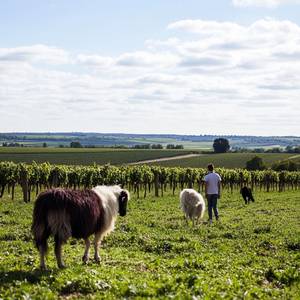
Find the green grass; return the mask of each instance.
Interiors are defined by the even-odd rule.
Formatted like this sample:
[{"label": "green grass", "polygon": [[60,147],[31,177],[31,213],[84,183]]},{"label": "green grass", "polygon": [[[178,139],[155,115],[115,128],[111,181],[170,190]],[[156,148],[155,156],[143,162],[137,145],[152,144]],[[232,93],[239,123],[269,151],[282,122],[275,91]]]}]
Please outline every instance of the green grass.
[{"label": "green grass", "polygon": [[38,254],[32,243],[30,228],[33,203],[23,204],[19,190],[16,201],[11,201],[7,195],[0,203],[0,298],[9,299],[88,299],[152,298],[157,299],[251,299],[300,299],[300,210],[299,191],[280,193],[255,192],[256,201],[248,206],[244,205],[237,191],[233,195],[225,191],[219,205],[221,221],[212,225],[202,224],[194,228],[185,225],[181,212],[178,207],[178,196],[167,195],[163,198],[148,197],[138,201],[134,195],[129,204],[128,214],[125,218],[118,217],[116,230],[104,240],[101,252],[102,261],[99,266],[92,261],[87,265],[82,265],[83,241],[70,240],[64,247],[64,257],[68,266],[65,270],[57,270],[54,258],[52,240],[50,244],[50,251],[47,262],[50,270],[45,272],[38,271]]},{"label": "green grass", "polygon": [[99,148],[91,149],[79,148],[81,149],[67,148],[12,148],[0,147],[0,161],[4,161],[23,162],[30,163],[34,161],[38,163],[47,162],[54,164],[81,165],[90,165],[94,163],[102,165],[109,163],[115,165],[119,165],[139,161],[173,156],[187,154],[191,153],[191,151],[183,150],[150,150],[120,149],[103,149]]},{"label": "green grass", "polygon": [[246,153],[226,153],[224,154],[207,154],[196,157],[179,159],[154,163],[150,163],[154,165],[159,165],[167,167],[198,167],[205,168],[209,163],[213,163],[216,167],[233,168],[245,168],[246,162],[252,158],[256,155],[260,156],[268,167],[277,161],[287,159],[294,154],[280,153],[264,153],[260,154]]}]

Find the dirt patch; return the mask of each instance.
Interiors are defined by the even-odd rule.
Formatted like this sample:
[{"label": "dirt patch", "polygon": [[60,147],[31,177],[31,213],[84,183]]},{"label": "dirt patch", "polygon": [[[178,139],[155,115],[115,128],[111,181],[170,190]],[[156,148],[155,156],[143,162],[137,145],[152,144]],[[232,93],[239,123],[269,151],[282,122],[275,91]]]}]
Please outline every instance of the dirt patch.
[{"label": "dirt patch", "polygon": [[145,164],[149,163],[165,161],[181,159],[186,158],[196,157],[200,157],[202,155],[200,154],[188,154],[184,155],[181,155],[170,157],[159,158],[155,159],[139,161],[127,164],[130,165]]}]

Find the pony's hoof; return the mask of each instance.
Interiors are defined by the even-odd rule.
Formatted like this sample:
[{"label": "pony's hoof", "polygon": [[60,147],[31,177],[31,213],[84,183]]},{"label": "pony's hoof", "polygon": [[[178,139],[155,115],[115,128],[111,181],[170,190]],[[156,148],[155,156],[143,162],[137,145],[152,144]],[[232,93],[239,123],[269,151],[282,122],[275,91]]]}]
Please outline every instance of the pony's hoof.
[{"label": "pony's hoof", "polygon": [[59,264],[58,267],[60,269],[65,269],[67,267],[63,264]]},{"label": "pony's hoof", "polygon": [[89,257],[88,257],[84,255],[82,258],[82,260],[83,264],[87,264],[89,260]]}]

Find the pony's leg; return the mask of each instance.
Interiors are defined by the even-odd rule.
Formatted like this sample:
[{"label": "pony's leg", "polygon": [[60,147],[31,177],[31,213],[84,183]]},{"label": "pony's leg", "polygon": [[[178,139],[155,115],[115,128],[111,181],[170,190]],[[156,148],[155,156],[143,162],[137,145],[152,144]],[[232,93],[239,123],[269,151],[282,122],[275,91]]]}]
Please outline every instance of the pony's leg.
[{"label": "pony's leg", "polygon": [[99,249],[101,242],[101,235],[100,233],[96,233],[95,235],[94,244],[94,252],[95,250],[94,258],[97,263],[99,263],[100,262]]},{"label": "pony's leg", "polygon": [[189,223],[189,219],[190,219],[187,213],[185,216],[186,223],[187,227]]},{"label": "pony's leg", "polygon": [[85,264],[87,263],[89,259],[89,255],[90,243],[89,238],[87,238],[83,241],[85,241],[85,251],[83,256],[82,259]]},{"label": "pony's leg", "polygon": [[63,243],[61,239],[56,235],[54,239],[55,239],[55,254],[57,262],[58,267],[60,268],[64,268],[65,266],[62,259],[62,245]]},{"label": "pony's leg", "polygon": [[48,269],[46,267],[45,258],[47,251],[48,247],[47,240],[46,238],[45,240],[41,241],[41,243],[38,247],[40,255],[40,269],[44,270]]},{"label": "pony's leg", "polygon": [[39,252],[40,258],[40,269],[42,270],[46,270],[46,260],[45,260],[47,252],[48,252],[48,245],[47,241],[51,233],[43,228],[39,229],[41,228],[36,227],[33,231],[35,244]]},{"label": "pony's leg", "polygon": [[188,225],[188,220],[186,214],[184,214],[183,216],[184,222],[185,220],[186,225]]}]

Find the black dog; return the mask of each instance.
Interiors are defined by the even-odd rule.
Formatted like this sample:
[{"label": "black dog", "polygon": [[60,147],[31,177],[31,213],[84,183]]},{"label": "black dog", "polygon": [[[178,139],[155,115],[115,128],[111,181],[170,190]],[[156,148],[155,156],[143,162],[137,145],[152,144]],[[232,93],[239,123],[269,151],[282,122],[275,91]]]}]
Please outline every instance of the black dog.
[{"label": "black dog", "polygon": [[241,188],[240,192],[245,202],[245,204],[249,204],[251,199],[252,203],[253,202],[255,201],[252,194],[251,188],[249,188],[245,186]]}]

